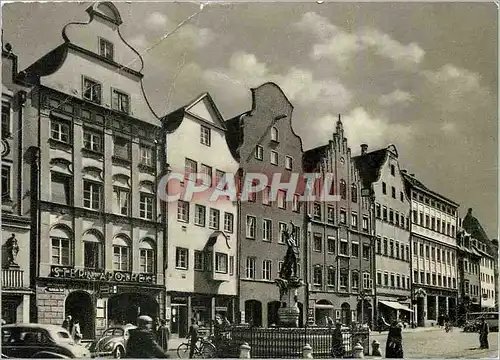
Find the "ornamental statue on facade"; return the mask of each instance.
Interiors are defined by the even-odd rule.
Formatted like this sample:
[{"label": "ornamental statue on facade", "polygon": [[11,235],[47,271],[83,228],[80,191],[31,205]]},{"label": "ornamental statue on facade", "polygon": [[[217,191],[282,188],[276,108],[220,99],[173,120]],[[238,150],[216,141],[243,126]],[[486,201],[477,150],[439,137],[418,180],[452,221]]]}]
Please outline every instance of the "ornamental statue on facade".
[{"label": "ornamental statue on facade", "polygon": [[19,267],[19,266],[16,261],[17,261],[17,256],[19,252],[19,248],[18,241],[15,236],[15,234],[11,234],[13,235],[6,241],[7,259],[7,266],[10,267]]}]

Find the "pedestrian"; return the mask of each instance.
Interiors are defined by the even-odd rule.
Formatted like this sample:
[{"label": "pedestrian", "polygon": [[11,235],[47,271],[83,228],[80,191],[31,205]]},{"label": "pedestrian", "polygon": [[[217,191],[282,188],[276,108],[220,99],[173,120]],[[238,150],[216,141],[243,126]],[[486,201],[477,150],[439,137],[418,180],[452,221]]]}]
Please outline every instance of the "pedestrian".
[{"label": "pedestrian", "polygon": [[78,319],[75,319],[73,324],[71,333],[72,337],[77,345],[80,344],[82,337],[83,337],[81,331],[79,321]]},{"label": "pedestrian", "polygon": [[389,331],[386,344],[385,358],[394,358],[403,359],[404,355],[402,340],[402,328],[400,324],[395,320],[391,325]]},{"label": "pedestrian", "polygon": [[189,358],[193,358],[196,346],[199,336],[199,328],[197,322],[195,318],[191,318],[191,325],[189,329],[188,337],[190,338],[190,349]]},{"label": "pedestrian", "polygon": [[480,337],[480,349],[489,349],[488,335],[489,333],[489,326],[488,324],[483,317],[482,319],[481,317],[480,331],[479,329]]},{"label": "pedestrian", "polygon": [[137,359],[146,358],[166,358],[168,357],[166,353],[158,344],[155,340],[154,334],[152,330],[153,326],[153,319],[146,315],[141,315],[137,320],[137,328],[129,330],[129,338],[126,345],[126,352],[125,357]]},{"label": "pedestrian", "polygon": [[65,319],[62,324],[62,327],[67,330],[67,331],[71,333],[72,329],[72,317],[71,315],[67,315]]},{"label": "pedestrian", "polygon": [[160,326],[157,332],[157,341],[160,346],[164,351],[168,351],[168,343],[170,336],[170,329],[166,319],[162,319],[160,322]]},{"label": "pedestrian", "polygon": [[339,322],[337,322],[332,336],[332,357],[335,358],[343,358],[344,356],[344,348],[342,332],[341,328],[342,324]]}]

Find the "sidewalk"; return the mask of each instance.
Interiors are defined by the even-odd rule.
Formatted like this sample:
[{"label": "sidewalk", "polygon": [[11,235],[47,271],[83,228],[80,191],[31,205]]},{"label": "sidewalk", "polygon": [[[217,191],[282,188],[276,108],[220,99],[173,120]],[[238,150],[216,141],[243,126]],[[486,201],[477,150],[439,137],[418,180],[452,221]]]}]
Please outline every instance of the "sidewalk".
[{"label": "sidewalk", "polygon": [[[444,329],[438,326],[433,326],[435,327],[427,327],[407,328],[403,328],[402,331],[404,333],[425,332],[428,331],[437,331],[442,330]],[[376,331],[370,331],[370,336],[383,335],[387,335],[389,331],[384,331],[380,332]]]}]

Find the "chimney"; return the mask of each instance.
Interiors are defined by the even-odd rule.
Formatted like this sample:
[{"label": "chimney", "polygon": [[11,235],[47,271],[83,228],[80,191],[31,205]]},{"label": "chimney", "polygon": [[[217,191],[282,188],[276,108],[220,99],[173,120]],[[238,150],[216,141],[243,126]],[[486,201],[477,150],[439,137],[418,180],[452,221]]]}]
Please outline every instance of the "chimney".
[{"label": "chimney", "polygon": [[365,155],[368,149],[368,145],[366,144],[362,144],[360,145],[361,149],[361,155]]}]

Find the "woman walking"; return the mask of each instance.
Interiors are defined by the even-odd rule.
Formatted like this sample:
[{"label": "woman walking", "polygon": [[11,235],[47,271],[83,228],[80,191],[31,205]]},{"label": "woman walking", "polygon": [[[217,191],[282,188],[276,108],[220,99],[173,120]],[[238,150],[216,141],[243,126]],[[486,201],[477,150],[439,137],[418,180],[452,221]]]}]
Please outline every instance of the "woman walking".
[{"label": "woman walking", "polygon": [[404,356],[402,341],[402,329],[400,324],[395,320],[391,325],[389,331],[386,345],[385,356],[387,358],[395,358],[402,359]]}]

